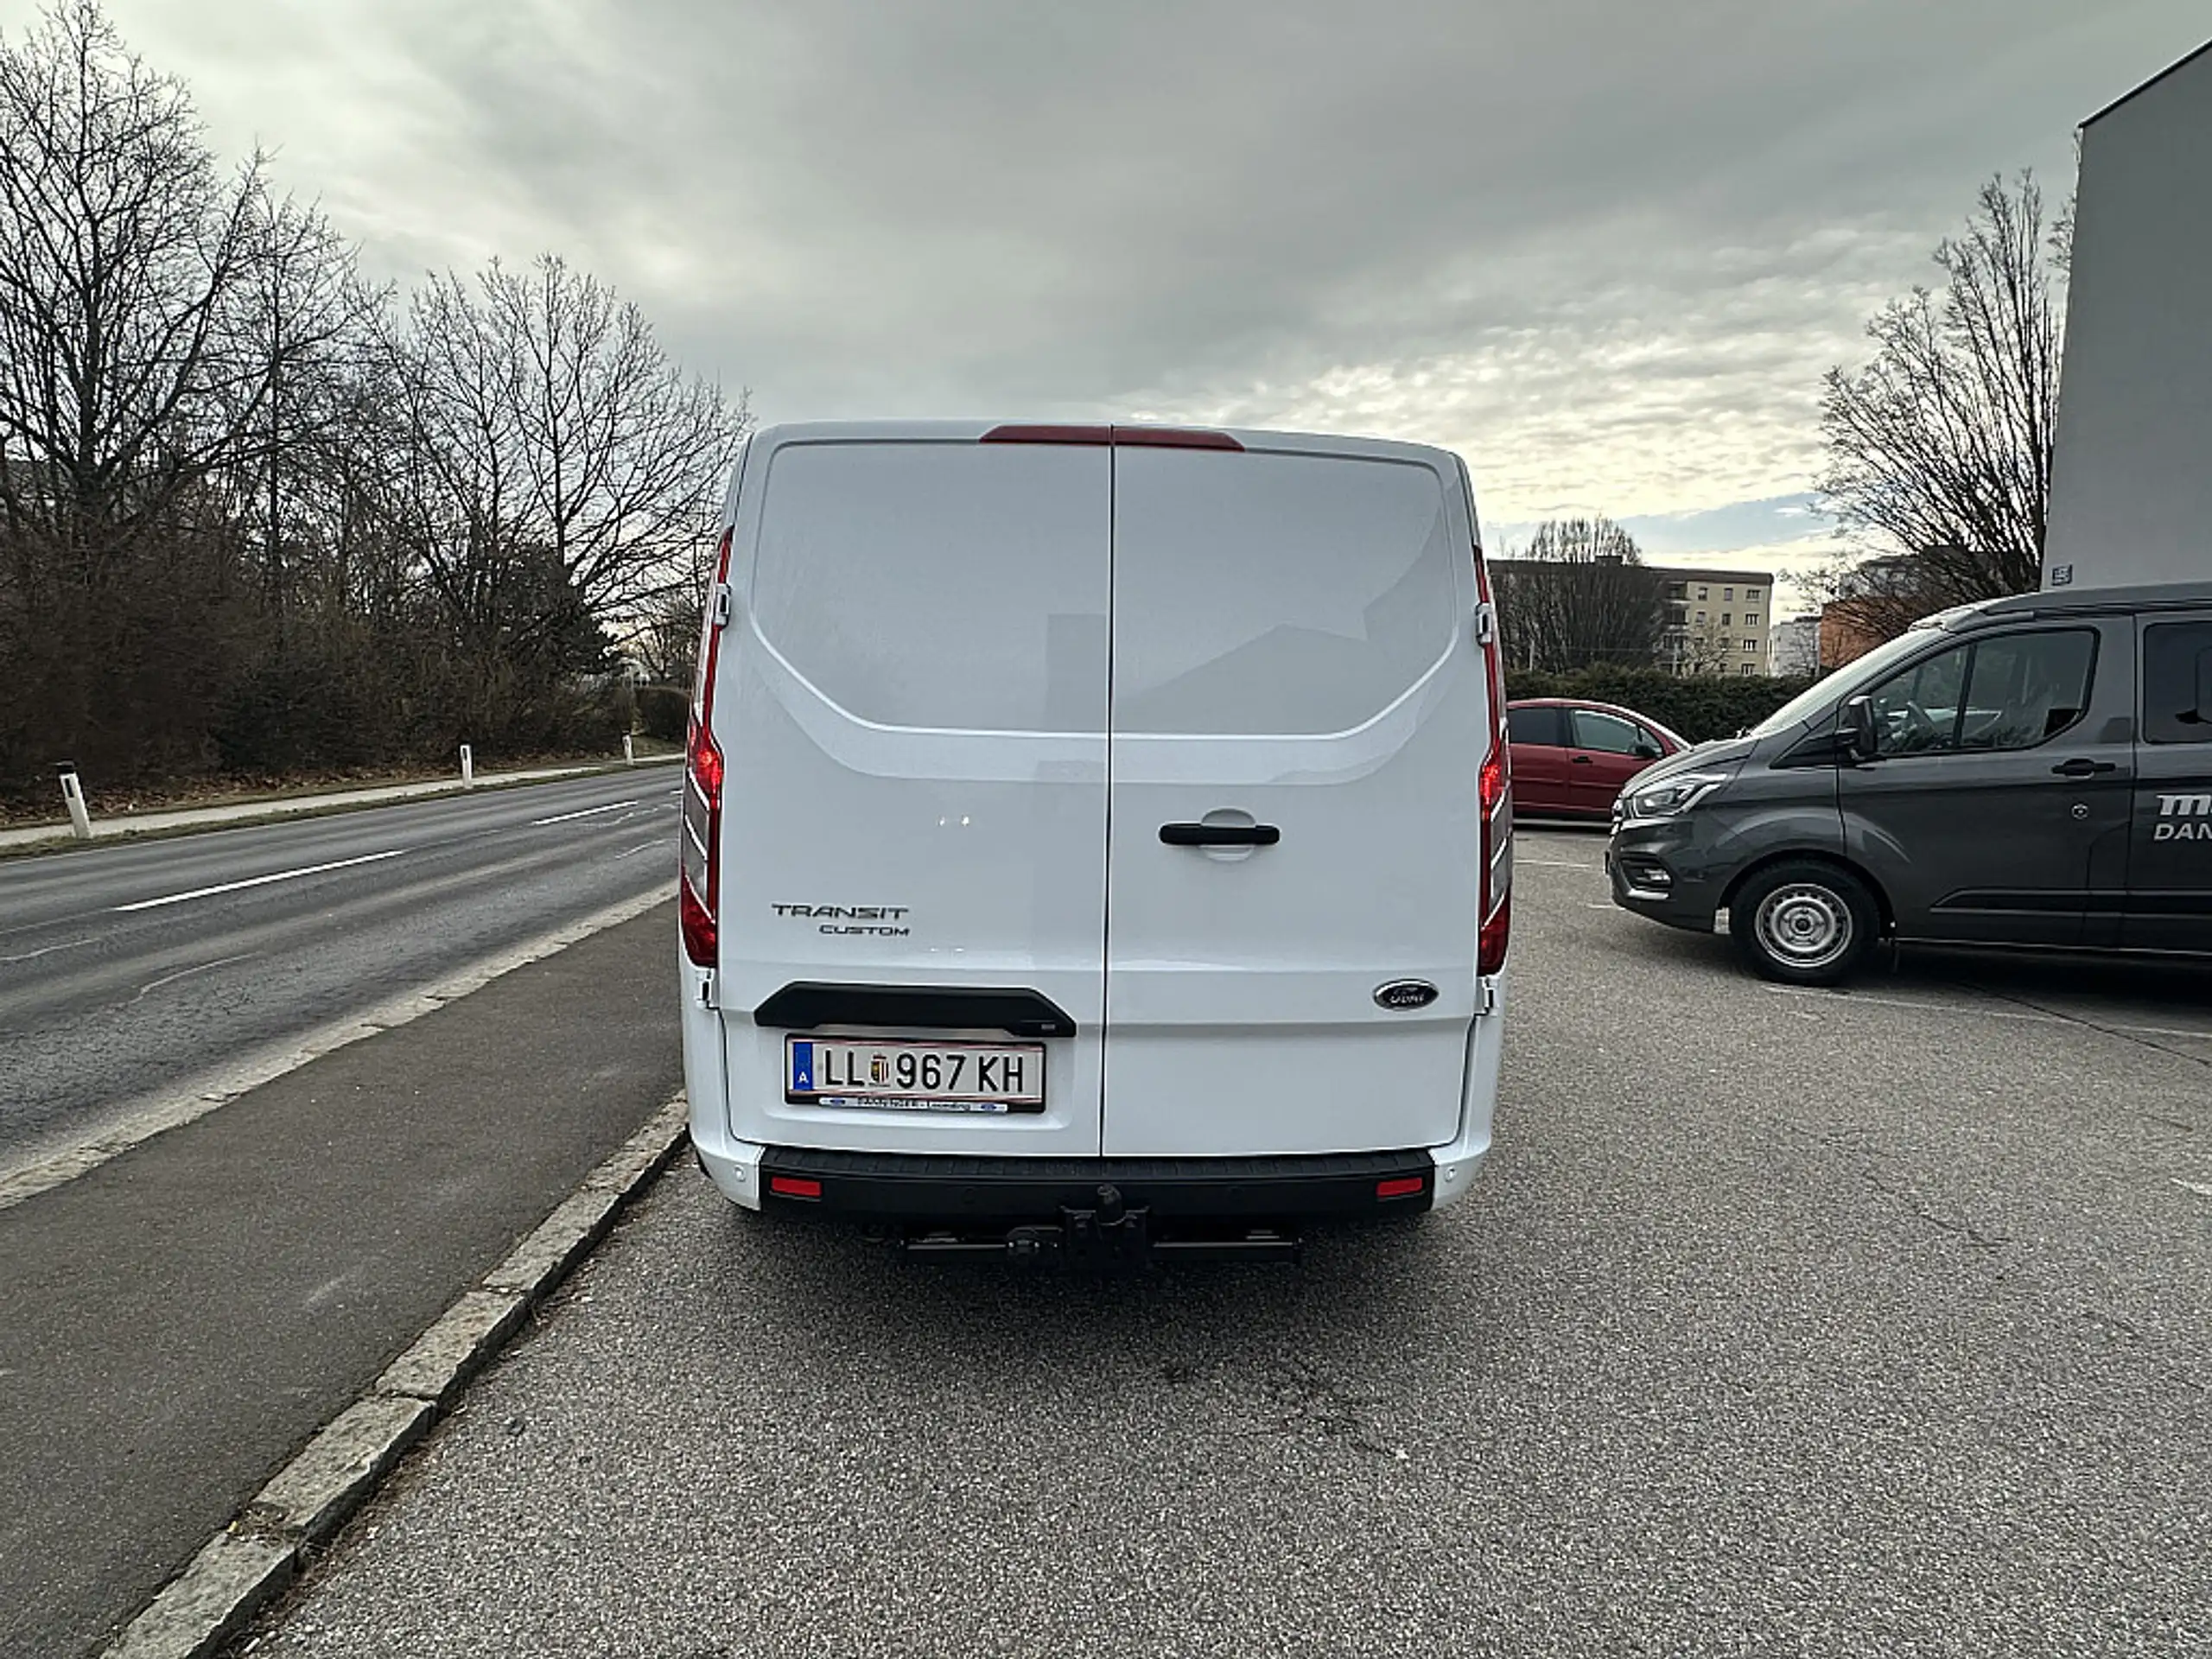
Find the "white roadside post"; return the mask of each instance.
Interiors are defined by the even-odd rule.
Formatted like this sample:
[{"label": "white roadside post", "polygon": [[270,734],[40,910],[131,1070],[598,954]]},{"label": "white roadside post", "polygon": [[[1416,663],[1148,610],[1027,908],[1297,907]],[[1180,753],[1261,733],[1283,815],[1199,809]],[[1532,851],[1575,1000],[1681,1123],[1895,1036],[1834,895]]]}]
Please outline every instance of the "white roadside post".
[{"label": "white roadside post", "polygon": [[68,814],[73,836],[79,839],[90,839],[92,832],[79,775],[73,760],[58,763],[60,787]]},{"label": "white roadside post", "polygon": [[460,747],[461,779],[464,787],[474,786],[474,770],[472,746],[464,742]]},{"label": "white roadside post", "polygon": [[632,734],[625,734],[623,740],[623,754],[626,764],[634,764],[635,760]]}]

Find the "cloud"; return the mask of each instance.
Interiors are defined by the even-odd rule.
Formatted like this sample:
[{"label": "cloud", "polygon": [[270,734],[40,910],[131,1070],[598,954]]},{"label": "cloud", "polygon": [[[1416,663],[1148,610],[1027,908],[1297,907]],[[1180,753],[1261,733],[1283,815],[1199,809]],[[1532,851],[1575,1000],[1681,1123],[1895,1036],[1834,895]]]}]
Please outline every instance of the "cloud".
[{"label": "cloud", "polygon": [[[2063,184],[2072,123],[2200,39],[2202,12],[2185,0],[2080,6],[2072,0],[1125,0],[1110,6],[846,0],[514,0],[493,7],[416,0],[110,0],[116,20],[149,57],[188,77],[221,145],[277,144],[279,176],[325,205],[389,276],[556,249],[641,301],[685,360],[754,397],[767,418],[943,413],[1130,416],[1347,428],[1440,441],[1468,454],[1486,517],[1516,521],[1580,507],[1630,516],[1683,512],[1803,492],[1817,463],[1814,416],[1820,371],[1858,353],[1863,317],[1927,271],[1926,255],[1990,172],[2030,163]],[[28,0],[0,0],[0,26],[21,28]]]}]

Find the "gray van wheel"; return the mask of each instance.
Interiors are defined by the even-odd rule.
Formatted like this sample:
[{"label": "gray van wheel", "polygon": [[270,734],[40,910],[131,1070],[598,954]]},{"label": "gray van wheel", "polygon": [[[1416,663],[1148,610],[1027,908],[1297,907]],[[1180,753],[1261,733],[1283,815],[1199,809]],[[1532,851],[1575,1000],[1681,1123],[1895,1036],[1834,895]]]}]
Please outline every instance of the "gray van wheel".
[{"label": "gray van wheel", "polygon": [[1731,933],[1751,967],[1764,977],[1789,983],[1817,986],[1837,984],[1855,970],[1876,943],[1879,928],[1879,911],[1864,883],[1847,870],[1833,865],[1808,861],[1780,864],[1758,873],[1734,895],[1730,906]]}]

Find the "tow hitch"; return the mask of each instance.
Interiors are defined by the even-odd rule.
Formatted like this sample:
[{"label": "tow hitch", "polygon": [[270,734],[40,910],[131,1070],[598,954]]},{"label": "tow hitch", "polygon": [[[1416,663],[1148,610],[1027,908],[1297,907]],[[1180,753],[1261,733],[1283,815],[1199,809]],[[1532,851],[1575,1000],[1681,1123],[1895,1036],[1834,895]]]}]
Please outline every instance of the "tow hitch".
[{"label": "tow hitch", "polygon": [[1014,1262],[1104,1273],[1135,1271],[1158,1257],[1229,1256],[1271,1261],[1295,1261],[1300,1248],[1296,1236],[1272,1227],[1251,1227],[1221,1236],[1154,1236],[1147,1208],[1128,1205],[1118,1188],[1109,1183],[1097,1188],[1095,1204],[1085,1207],[1062,1206],[1059,1222],[1017,1225],[996,1237],[967,1236],[942,1230],[910,1234],[899,1241],[905,1253],[918,1255],[1001,1255]]}]

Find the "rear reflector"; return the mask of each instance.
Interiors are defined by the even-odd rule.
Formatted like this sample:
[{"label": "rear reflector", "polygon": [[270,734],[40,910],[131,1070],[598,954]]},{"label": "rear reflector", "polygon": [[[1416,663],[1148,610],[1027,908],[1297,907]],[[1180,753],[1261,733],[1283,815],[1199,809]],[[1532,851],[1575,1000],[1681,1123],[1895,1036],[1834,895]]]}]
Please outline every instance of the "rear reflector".
[{"label": "rear reflector", "polygon": [[1242,452],[1243,445],[1229,433],[1209,429],[1100,425],[1005,424],[986,432],[979,442],[989,443],[1020,443],[1179,448]]},{"label": "rear reflector", "polygon": [[1419,1176],[1387,1179],[1377,1183],[1376,1195],[1378,1200],[1393,1198],[1418,1194],[1425,1189],[1425,1178]]},{"label": "rear reflector", "polygon": [[780,1196],[801,1198],[817,1199],[822,1196],[822,1185],[820,1180],[806,1178],[777,1175],[770,1177],[769,1186],[771,1193]]}]

